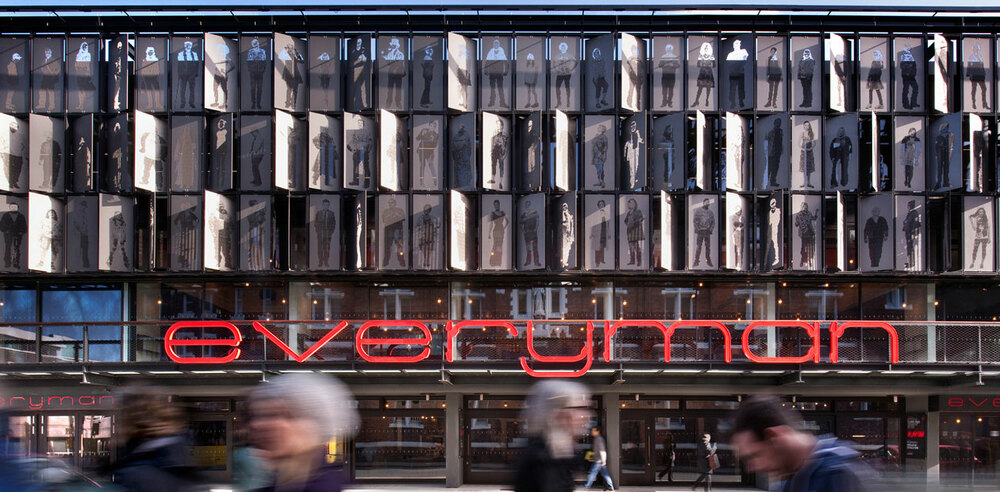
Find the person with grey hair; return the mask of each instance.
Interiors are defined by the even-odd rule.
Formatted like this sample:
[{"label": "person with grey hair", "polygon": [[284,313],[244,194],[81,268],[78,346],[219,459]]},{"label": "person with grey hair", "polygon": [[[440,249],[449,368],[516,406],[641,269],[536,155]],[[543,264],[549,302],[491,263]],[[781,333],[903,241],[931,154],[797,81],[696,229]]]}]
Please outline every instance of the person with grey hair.
[{"label": "person with grey hair", "polygon": [[352,436],[360,420],[351,393],[345,385],[334,378],[313,373],[297,373],[279,376],[253,390],[249,396],[250,430],[254,447],[260,450],[262,457],[269,462],[274,471],[273,479],[268,486],[258,490],[265,492],[292,490],[299,492],[340,492],[345,479],[343,467],[335,463],[327,463],[325,446],[331,439]]},{"label": "person with grey hair", "polygon": [[574,459],[576,438],[586,434],[593,417],[590,394],[585,386],[577,382],[562,380],[544,380],[534,385],[526,403],[526,407],[522,416],[525,423],[525,430],[529,438],[517,465],[514,488],[515,492],[570,492],[574,490],[573,473],[577,463]]}]

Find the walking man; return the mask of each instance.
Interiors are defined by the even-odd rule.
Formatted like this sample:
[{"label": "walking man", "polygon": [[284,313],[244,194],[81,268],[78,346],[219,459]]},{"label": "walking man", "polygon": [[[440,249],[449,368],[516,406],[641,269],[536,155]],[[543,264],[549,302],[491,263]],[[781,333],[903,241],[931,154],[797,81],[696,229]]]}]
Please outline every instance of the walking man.
[{"label": "walking man", "polygon": [[605,440],[601,435],[599,427],[591,427],[591,434],[593,438],[592,449],[593,454],[592,463],[585,486],[585,488],[590,489],[598,475],[600,473],[606,484],[604,490],[614,490],[614,486],[610,475],[607,469],[607,450]]}]

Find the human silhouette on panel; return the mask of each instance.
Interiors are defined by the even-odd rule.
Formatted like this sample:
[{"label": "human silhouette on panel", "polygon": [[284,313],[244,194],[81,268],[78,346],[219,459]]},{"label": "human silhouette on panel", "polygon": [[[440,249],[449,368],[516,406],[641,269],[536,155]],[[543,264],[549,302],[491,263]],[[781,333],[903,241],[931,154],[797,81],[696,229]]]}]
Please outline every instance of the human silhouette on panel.
[{"label": "human silhouette on panel", "polygon": [[293,44],[287,44],[277,57],[281,65],[281,70],[280,74],[285,85],[286,91],[285,108],[295,108],[298,97],[298,92],[300,87],[304,82],[301,67],[305,63],[305,59],[298,51]]},{"label": "human silhouette on panel", "polygon": [[907,270],[914,270],[918,267],[917,260],[918,260],[916,248],[920,241],[922,219],[919,212],[916,208],[916,200],[909,200],[907,213],[903,221],[903,230],[905,242],[905,247],[906,261],[903,267]]},{"label": "human silhouette on panel", "polygon": [[503,264],[504,242],[506,231],[509,221],[507,215],[501,208],[501,204],[499,200],[494,200],[493,205],[493,209],[489,215],[489,230],[487,239],[491,241],[491,248],[489,262],[490,266],[494,267],[498,267]]},{"label": "human silhouette on panel", "polygon": [[639,49],[638,45],[633,45],[623,60],[623,65],[630,83],[630,87],[627,96],[627,105],[641,109],[640,105],[642,102],[641,93],[646,76],[645,66],[641,61],[639,55]]},{"label": "human silhouette on panel", "polygon": [[248,234],[247,253],[248,257],[247,262],[248,269],[254,271],[262,270],[266,268],[265,257],[264,228],[267,221],[266,208],[263,204],[258,205],[258,200],[249,200],[249,207],[250,212],[247,217]]},{"label": "human silhouette on panel", "polygon": [[330,267],[330,258],[332,246],[332,242],[335,236],[337,223],[336,217],[336,213],[330,209],[330,201],[324,198],[321,203],[321,208],[317,210],[314,217],[313,226],[317,238],[319,267]]},{"label": "human silhouette on panel", "polygon": [[693,223],[696,245],[696,250],[693,263],[694,268],[700,265],[701,251],[704,249],[706,264],[710,267],[714,267],[711,258],[711,238],[715,230],[716,218],[715,212],[710,209],[711,201],[708,199],[703,199],[702,206],[694,211]]},{"label": "human silhouette on panel", "polygon": [[675,52],[675,46],[669,43],[664,46],[664,52],[659,59],[657,65],[661,72],[660,80],[662,97],[661,102],[661,106],[667,108],[674,108],[673,100],[676,82],[676,74],[680,67],[680,58]]},{"label": "human silhouette on panel", "polygon": [[174,228],[171,233],[174,239],[174,245],[179,265],[177,266],[182,270],[188,270],[195,267],[194,260],[196,259],[197,237],[197,232],[201,219],[195,211],[195,207],[189,207],[175,215],[172,221]]},{"label": "human silhouette on panel", "polygon": [[595,267],[600,267],[606,263],[606,250],[608,243],[608,237],[610,230],[610,225],[605,200],[599,200],[597,204],[599,221],[597,225],[593,226],[589,236],[591,243],[594,247],[593,251],[594,255],[594,263]]},{"label": "human silhouette on panel", "polygon": [[971,83],[971,88],[970,101],[973,110],[977,109],[976,100],[977,88],[980,94],[980,98],[984,110],[990,111],[986,82],[987,72],[985,62],[982,53],[982,49],[981,44],[977,43],[973,45],[972,52],[966,65],[966,73]]},{"label": "human silhouette on panel", "polygon": [[421,73],[423,81],[423,88],[421,93],[420,106],[427,109],[431,104],[431,90],[434,72],[434,61],[433,57],[434,49],[434,45],[429,45],[424,48],[424,54],[421,63]]},{"label": "human silhouette on panel", "polygon": [[937,165],[934,185],[934,189],[944,188],[950,187],[950,170],[954,141],[954,134],[950,129],[949,123],[943,123],[940,127],[934,141],[935,147],[935,154]]},{"label": "human silhouette on panel", "polygon": [[27,233],[27,222],[24,215],[20,210],[20,205],[16,202],[11,202],[7,211],[0,216],[0,232],[3,236],[4,250],[4,255],[3,260],[5,268],[21,269],[21,247],[24,235]]},{"label": "human silhouette on panel", "polygon": [[86,269],[90,269],[90,253],[89,255],[91,227],[88,210],[88,200],[84,199],[79,201],[80,207],[79,211],[75,215],[72,226],[78,238],[80,249],[80,255],[82,268]]},{"label": "human silhouette on panel", "polygon": [[624,218],[624,222],[626,230],[626,236],[629,252],[629,260],[628,265],[642,266],[642,243],[646,238],[644,223],[645,219],[641,210],[637,206],[637,201],[633,198],[629,198],[627,204],[627,210]]},{"label": "human silhouette on panel", "polygon": [[916,80],[917,74],[917,63],[913,55],[909,46],[905,46],[900,58],[899,67],[902,80],[902,104],[905,109],[912,109],[918,106],[917,98],[919,91],[919,87]]},{"label": "human silhouette on panel", "polygon": [[489,183],[493,184],[497,182],[503,183],[505,170],[504,162],[508,154],[509,142],[509,138],[504,129],[504,124],[502,120],[498,122],[491,140],[491,175]]},{"label": "human silhouette on panel", "polygon": [[382,213],[383,227],[383,251],[382,266],[386,268],[394,257],[397,262],[399,267],[406,267],[404,250],[405,240],[405,222],[406,216],[403,210],[397,206],[395,199],[389,198],[387,201],[387,209]]},{"label": "human silhouette on panel", "polygon": [[797,76],[802,88],[802,101],[799,106],[801,108],[812,106],[813,90],[813,79],[815,74],[816,62],[810,49],[807,48],[802,51],[802,57],[798,65]]},{"label": "human silhouette on panel", "polygon": [[868,218],[864,226],[863,237],[864,242],[868,247],[870,262],[872,268],[878,268],[880,264],[884,242],[887,238],[889,233],[889,225],[885,218],[881,216],[879,207],[874,207],[872,211],[872,216]]},{"label": "human silhouette on panel", "polygon": [[984,208],[980,207],[969,217],[973,232],[973,240],[974,240],[971,263],[968,269],[974,269],[978,253],[980,260],[979,269],[983,269],[990,241],[990,236],[991,230],[986,212]]},{"label": "human silhouette on panel", "polygon": [[539,259],[538,242],[539,215],[537,211],[533,208],[530,200],[525,202],[525,208],[520,215],[518,220],[521,227],[524,240],[525,250],[525,259],[523,266],[533,265],[540,267],[541,263]]},{"label": "human silhouette on panel", "polygon": [[727,56],[726,61],[728,70],[729,84],[729,104],[731,108],[741,108],[745,107],[746,90],[745,84],[746,62],[749,56],[749,52],[743,48],[741,40],[735,40],[733,43],[733,49]]},{"label": "human silhouette on panel", "polygon": [[251,39],[251,46],[247,53],[247,66],[250,85],[250,91],[251,109],[262,109],[263,81],[267,63],[267,53],[260,45],[258,38]]},{"label": "human silhouette on panel", "polygon": [[487,54],[484,65],[484,72],[488,76],[490,88],[490,97],[488,106],[495,107],[498,94],[499,96],[499,106],[504,108],[508,107],[505,97],[504,80],[509,73],[510,69],[510,63],[499,38],[493,41],[492,47]]},{"label": "human silhouette on panel", "polygon": [[433,217],[431,204],[424,205],[422,213],[417,220],[416,229],[416,239],[421,261],[420,267],[426,269],[434,267],[434,261],[433,261],[437,243],[439,227],[438,221]]},{"label": "human silhouette on panel", "polygon": [[387,66],[388,93],[386,105],[398,108],[403,108],[403,80],[406,75],[405,55],[400,48],[400,42],[399,38],[394,37],[390,39],[388,50],[380,53]]},{"label": "human silhouette on panel", "polygon": [[920,139],[917,135],[916,128],[911,127],[906,136],[900,141],[900,157],[904,171],[904,186],[908,188],[912,186],[911,182],[914,174],[914,169],[919,165],[921,157],[922,147]]},{"label": "human silhouette on panel", "polygon": [[813,188],[812,179],[812,175],[816,168],[814,150],[816,138],[810,121],[804,121],[803,128],[800,138],[800,160],[799,171],[803,173],[805,188]]},{"label": "human silhouette on panel", "polygon": [[529,108],[538,108],[540,105],[537,87],[541,72],[541,68],[536,61],[534,53],[529,52],[526,57],[526,61],[524,70],[523,79],[527,92],[527,102],[525,106]]},{"label": "human silhouette on panel", "polygon": [[460,124],[459,129],[451,143],[451,157],[456,169],[455,173],[458,183],[454,183],[454,187],[459,188],[471,186],[473,182],[473,172],[471,160],[472,140],[466,129],[464,124]]},{"label": "human silhouette on panel", "polygon": [[884,104],[882,91],[884,87],[882,76],[885,65],[883,52],[876,48],[873,52],[873,58],[869,70],[867,78],[866,85],[868,92],[868,102],[866,108],[870,109],[873,105],[873,94],[877,96],[878,100],[877,108],[883,108]]},{"label": "human silhouette on panel", "polygon": [[429,125],[422,128],[415,138],[417,147],[418,167],[418,178],[420,187],[426,187],[426,180],[430,180],[431,183],[437,183],[437,163],[436,154],[438,147],[440,136],[438,128],[438,121],[434,120]]},{"label": "human silhouette on panel", "polygon": [[783,75],[782,62],[779,58],[777,48],[772,47],[769,52],[767,60],[766,78],[768,86],[768,99],[764,106],[766,108],[772,108],[777,109],[777,104],[779,93],[780,84],[783,79]]},{"label": "human silhouette on panel", "polygon": [[810,211],[808,202],[803,201],[799,212],[795,213],[793,220],[793,224],[801,241],[799,265],[801,267],[815,268],[816,252],[816,227],[819,216],[819,211]]},{"label": "human silhouette on panel", "polygon": [[113,269],[115,253],[119,253],[124,269],[131,269],[127,250],[128,246],[128,238],[130,231],[126,231],[126,221],[121,211],[116,211],[109,220],[109,241],[110,249],[106,264],[109,269]]},{"label": "human silhouette on panel", "polygon": [[697,91],[691,107],[698,107],[700,98],[703,91],[705,92],[705,97],[704,106],[711,106],[711,94],[712,90],[715,86],[715,78],[714,73],[716,61],[711,43],[705,41],[701,46],[696,64],[699,69],[698,77],[696,81]]},{"label": "human silhouette on panel", "polygon": [[555,108],[561,108],[563,99],[561,88],[565,88],[566,105],[571,105],[570,86],[571,78],[579,63],[577,59],[573,54],[569,52],[569,46],[567,42],[560,42],[558,46],[559,52],[552,61],[552,70],[555,75],[555,85],[557,100]]},{"label": "human silhouette on panel", "polygon": [[177,53],[177,62],[178,76],[180,84],[178,91],[179,103],[178,108],[182,109],[186,106],[192,109],[196,108],[195,103],[195,83],[198,75],[199,67],[199,58],[197,53],[193,49],[193,41],[185,41],[183,44],[184,49]]},{"label": "human silhouette on panel", "polygon": [[228,80],[230,73],[236,70],[236,63],[230,56],[230,49],[228,45],[224,43],[220,43],[216,45],[216,50],[221,59],[214,63],[213,76],[213,90],[214,106],[219,109],[227,107],[228,103],[228,90],[229,92]]},{"label": "human silhouette on panel", "polygon": [[326,186],[334,186],[338,177],[337,170],[340,165],[340,149],[335,140],[329,133],[329,129],[324,127],[312,138],[312,144],[317,150],[317,155],[313,163],[312,180],[314,185],[319,186],[321,183]]},{"label": "human silhouette on panel", "polygon": [[839,127],[837,136],[832,139],[829,149],[832,164],[831,169],[831,179],[830,183],[832,187],[843,186],[847,186],[848,182],[848,167],[853,149],[853,143],[847,135],[844,127]]},{"label": "human silhouette on panel", "polygon": [[765,138],[765,142],[767,161],[767,173],[768,187],[772,188],[776,188],[780,186],[778,182],[778,172],[780,167],[780,163],[784,150],[784,133],[781,124],[781,118],[775,118],[772,129],[768,131]]},{"label": "human silhouette on panel", "polygon": [[596,107],[603,108],[608,106],[607,97],[609,90],[609,83],[607,77],[607,67],[605,63],[603,53],[600,48],[595,47],[591,52],[590,68],[588,71],[595,89],[594,103]]}]

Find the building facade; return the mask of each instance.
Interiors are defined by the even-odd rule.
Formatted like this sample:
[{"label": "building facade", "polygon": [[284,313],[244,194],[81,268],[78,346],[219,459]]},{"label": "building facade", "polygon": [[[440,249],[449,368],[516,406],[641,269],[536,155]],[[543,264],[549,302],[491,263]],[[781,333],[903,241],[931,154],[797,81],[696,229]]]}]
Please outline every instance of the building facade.
[{"label": "building facade", "polygon": [[[523,440],[519,414],[532,382],[545,377],[577,377],[595,392],[596,422],[605,429],[615,483],[642,484],[694,480],[698,435],[724,435],[727,414],[751,394],[776,394],[803,413],[811,430],[854,440],[870,465],[889,476],[906,470],[945,484],[996,485],[1000,468],[1000,333],[997,270],[997,15],[917,11],[907,18],[888,12],[643,10],[622,11],[408,10],[71,11],[56,17],[33,10],[7,11],[0,46],[0,237],[0,310],[4,387],[0,405],[14,416],[8,449],[60,456],[87,468],[116,458],[114,388],[143,380],[164,385],[191,409],[195,457],[205,472],[225,480],[245,422],[245,391],[281,372],[322,371],[344,379],[357,394],[364,424],[356,438],[329,446],[357,478],[504,484]],[[764,480],[744,472],[734,451],[722,442],[716,482],[757,486]]]}]

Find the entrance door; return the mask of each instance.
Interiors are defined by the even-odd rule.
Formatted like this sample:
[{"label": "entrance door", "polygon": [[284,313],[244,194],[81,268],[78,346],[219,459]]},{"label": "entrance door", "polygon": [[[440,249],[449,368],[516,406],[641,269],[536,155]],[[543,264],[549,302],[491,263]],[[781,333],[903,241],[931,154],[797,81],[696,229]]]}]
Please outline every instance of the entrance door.
[{"label": "entrance door", "polygon": [[647,485],[673,483],[693,483],[699,475],[697,447],[702,435],[708,432],[716,445],[721,467],[713,473],[713,484],[743,484],[744,479],[738,458],[727,443],[719,440],[723,433],[720,425],[725,419],[726,415],[705,412],[663,411],[631,411],[623,410],[621,415],[621,480],[623,485]]},{"label": "entrance door", "polygon": [[525,442],[519,410],[487,410],[469,409],[465,411],[464,433],[466,437],[463,449],[466,483],[512,483],[515,465]]},{"label": "entrance door", "polygon": [[19,455],[41,455],[63,461],[68,465],[78,467],[86,473],[90,473],[107,468],[111,461],[113,452],[114,418],[110,415],[98,415],[77,413],[65,414],[35,414],[14,415],[10,417],[11,436],[1,444],[5,453]]}]

